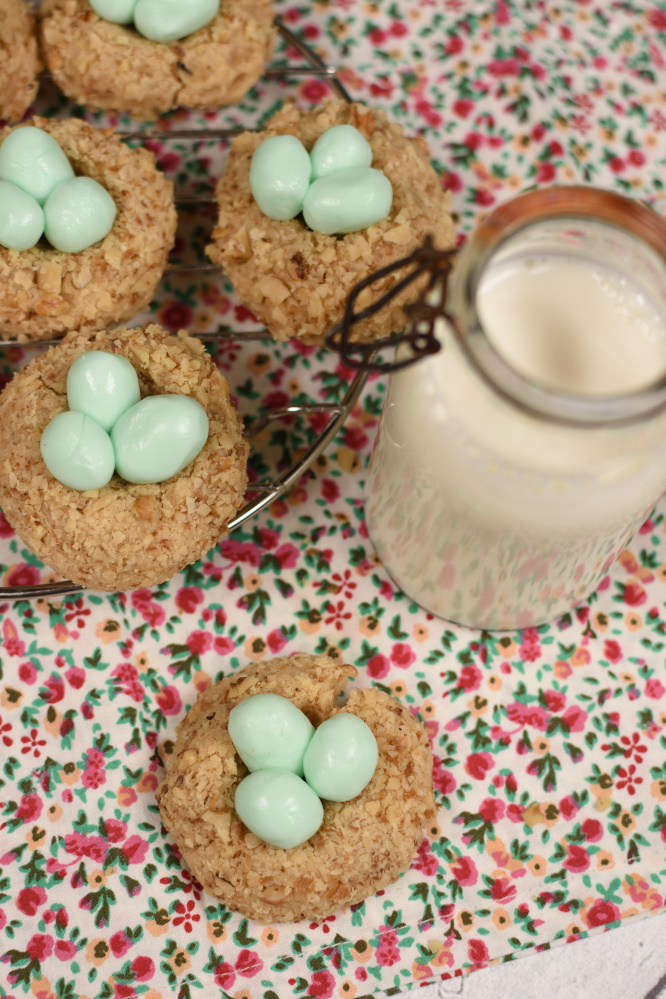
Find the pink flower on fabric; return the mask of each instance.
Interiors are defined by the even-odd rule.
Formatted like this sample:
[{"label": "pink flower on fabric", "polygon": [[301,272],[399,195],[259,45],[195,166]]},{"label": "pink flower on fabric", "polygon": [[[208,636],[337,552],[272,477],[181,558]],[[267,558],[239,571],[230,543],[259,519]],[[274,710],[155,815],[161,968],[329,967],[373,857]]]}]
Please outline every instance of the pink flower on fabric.
[{"label": "pink flower on fabric", "polygon": [[456,860],[454,864],[450,865],[451,872],[456,881],[462,886],[472,886],[478,881],[478,871],[472,858],[467,856],[462,856]]},{"label": "pink flower on fabric", "polygon": [[126,840],[122,847],[122,851],[130,864],[141,863],[144,861],[148,848],[148,843],[137,835],[133,835]]},{"label": "pink flower on fabric", "polygon": [[42,803],[41,799],[37,794],[31,793],[22,796],[19,806],[16,811],[16,817],[21,819],[26,823],[35,821],[41,815],[42,809]]},{"label": "pink flower on fabric", "polygon": [[655,678],[652,678],[647,681],[645,688],[645,693],[647,697],[654,699],[659,699],[665,694],[665,689],[661,681]]},{"label": "pink flower on fabric", "polygon": [[6,618],[3,624],[3,636],[2,647],[7,656],[17,656],[22,657],[25,653],[25,642],[19,639],[17,630],[14,624],[7,618]]},{"label": "pink flower on fabric", "polygon": [[443,768],[439,758],[435,756],[433,770],[433,780],[435,788],[440,791],[441,794],[446,795],[450,794],[457,788],[457,782],[455,776],[448,770]]},{"label": "pink flower on fabric", "polygon": [[599,821],[590,817],[581,824],[581,829],[585,837],[588,842],[597,842],[603,837],[603,827]]},{"label": "pink flower on fabric", "polygon": [[33,663],[27,661],[20,664],[18,671],[18,675],[22,682],[31,685],[36,681],[38,674],[37,670]]},{"label": "pink flower on fabric", "polygon": [[176,604],[180,610],[186,613],[194,613],[199,605],[204,601],[204,595],[202,590],[198,587],[183,587],[178,590],[175,599]]},{"label": "pink flower on fabric", "polygon": [[571,820],[576,814],[580,807],[573,797],[570,795],[562,799],[559,803],[560,812],[566,820]]},{"label": "pink flower on fabric", "polygon": [[561,692],[552,690],[548,690],[544,692],[544,697],[546,701],[548,711],[552,713],[557,713],[563,710],[566,705],[566,695]]},{"label": "pink flower on fabric", "polygon": [[118,842],[124,838],[127,830],[127,826],[125,822],[112,818],[108,818],[104,820],[104,825],[106,833],[106,838],[109,842],[114,843]]},{"label": "pink flower on fabric", "polygon": [[413,869],[417,870],[428,876],[433,876],[438,871],[438,863],[436,858],[431,852],[428,840],[424,839],[418,848],[416,857],[412,865]]},{"label": "pink flower on fabric", "polygon": [[69,940],[57,940],[55,943],[54,950],[55,956],[62,961],[70,961],[75,957],[77,950],[75,943]]},{"label": "pink flower on fabric", "polygon": [[222,556],[233,563],[246,562],[254,567],[258,567],[261,561],[261,552],[258,546],[249,542],[241,542],[229,539],[221,541],[219,546]]},{"label": "pink flower on fabric", "polygon": [[380,966],[390,966],[400,961],[400,953],[398,945],[397,935],[391,926],[382,926],[380,929],[380,942],[375,951],[375,959]]},{"label": "pink flower on fabric", "polygon": [[416,661],[416,655],[410,647],[404,643],[397,643],[393,645],[390,655],[391,661],[396,666],[405,669],[409,667],[412,663]]},{"label": "pink flower on fabric", "polygon": [[41,962],[51,955],[53,951],[53,939],[50,935],[42,934],[36,934],[31,937],[25,949],[33,961]]},{"label": "pink flower on fabric", "polygon": [[263,963],[256,952],[245,949],[240,951],[235,963],[235,969],[238,974],[247,977],[253,977],[263,969]]},{"label": "pink flower on fabric", "polygon": [[630,582],[625,585],[623,592],[623,596],[624,602],[630,606],[638,606],[643,604],[647,598],[646,593],[642,586],[636,582]]},{"label": "pink flower on fabric", "polygon": [[4,538],[8,538],[13,537],[14,533],[13,529],[6,519],[3,513],[0,510],[0,537]]},{"label": "pink flower on fabric", "polygon": [[464,767],[465,771],[475,780],[483,780],[495,764],[495,760],[491,754],[487,752],[479,752],[468,755]]},{"label": "pink flower on fabric", "polygon": [[514,900],[517,894],[517,888],[508,877],[498,877],[493,880],[491,887],[491,897],[496,902],[504,904]]},{"label": "pink flower on fabric", "polygon": [[155,695],[155,699],[160,709],[165,716],[172,716],[180,714],[182,710],[182,701],[180,695],[174,686],[168,685],[163,688]]},{"label": "pink flower on fabric", "polygon": [[460,687],[468,692],[478,689],[481,683],[482,678],[482,674],[479,668],[474,665],[467,665],[462,668],[458,677],[457,687]]},{"label": "pink flower on fabric", "polygon": [[201,630],[196,630],[190,634],[186,641],[189,650],[192,655],[200,655],[208,651],[213,646],[213,636],[208,633]]},{"label": "pink flower on fabric", "polygon": [[543,732],[547,728],[549,717],[546,711],[536,704],[526,705],[515,701],[507,706],[507,716],[512,722],[524,725],[529,725]]},{"label": "pink flower on fabric", "polygon": [[135,981],[141,982],[150,980],[154,974],[155,968],[153,960],[149,957],[144,955],[140,955],[133,960],[131,966],[132,971]]},{"label": "pink flower on fabric", "polygon": [[613,639],[604,641],[604,655],[607,660],[612,663],[616,663],[622,659],[622,651],[618,642]]},{"label": "pink flower on fabric", "polygon": [[333,994],[335,986],[335,979],[331,972],[327,971],[318,971],[313,973],[309,987],[306,995],[311,996],[315,996],[319,999],[329,999]]},{"label": "pink flower on fabric", "polygon": [[234,984],[236,976],[233,967],[226,961],[218,965],[215,970],[214,976],[216,984],[225,991],[229,991]]},{"label": "pink flower on fabric", "polygon": [[268,634],[266,641],[269,648],[275,654],[279,653],[284,648],[287,643],[287,640],[281,630],[276,628]]},{"label": "pink flower on fabric", "polygon": [[220,655],[227,655],[232,653],[236,647],[234,642],[229,638],[225,636],[216,636],[214,640],[214,648],[216,653]]},{"label": "pink flower on fabric", "polygon": [[282,545],[273,553],[280,563],[282,568],[294,568],[297,564],[299,551],[293,544],[287,543]]},{"label": "pink flower on fabric", "polygon": [[504,816],[505,808],[504,802],[493,798],[486,798],[481,804],[479,808],[480,813],[485,822],[493,824],[500,820]]},{"label": "pink flower on fabric", "polygon": [[590,858],[585,848],[576,844],[567,844],[567,858],[562,862],[565,868],[573,873],[581,873],[587,870],[590,866]]},{"label": "pink flower on fabric", "polygon": [[569,732],[580,732],[584,730],[588,719],[587,713],[576,705],[572,705],[567,710],[562,717],[562,721],[566,724]]},{"label": "pink flower on fabric", "polygon": [[620,920],[620,909],[612,902],[599,899],[587,910],[585,917],[588,927],[591,928],[608,924]]},{"label": "pink flower on fabric", "polygon": [[22,563],[10,572],[8,576],[8,584],[11,586],[26,586],[38,584],[40,580],[39,570],[34,566]]}]

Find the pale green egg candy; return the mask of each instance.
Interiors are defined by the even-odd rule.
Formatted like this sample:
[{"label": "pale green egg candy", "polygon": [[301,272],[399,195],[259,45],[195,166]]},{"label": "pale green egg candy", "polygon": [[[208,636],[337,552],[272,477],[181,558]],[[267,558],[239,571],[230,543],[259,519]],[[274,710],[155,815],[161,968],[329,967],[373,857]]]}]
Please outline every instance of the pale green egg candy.
[{"label": "pale green egg candy", "polygon": [[373,156],[372,148],[367,140],[358,129],[351,125],[342,124],[331,127],[321,134],[315,143],[310,153],[313,181],[335,170],[357,167],[371,167]]},{"label": "pale green egg candy", "polygon": [[0,180],[0,245],[16,251],[24,251],[33,247],[42,236],[44,227],[44,217],[42,209],[36,200],[12,183]]},{"label": "pale green egg candy", "polygon": [[347,169],[336,170],[314,181],[309,188],[303,204],[303,213],[306,224],[314,231],[325,234],[345,234],[362,230],[386,218],[390,212],[393,194],[391,183],[381,171],[365,167],[355,167]]},{"label": "pale green egg candy", "polygon": [[93,245],[105,237],[112,229],[116,214],[116,204],[104,187],[91,178],[85,177],[75,177],[58,185],[49,196],[44,206],[45,234],[51,245],[62,252],[77,253]]},{"label": "pale green egg candy", "polygon": [[124,480],[134,483],[156,483],[165,481],[184,469],[200,452],[208,438],[209,422],[206,410],[195,400],[185,395],[166,394],[146,397],[126,411],[117,421],[111,431],[117,471]]},{"label": "pale green egg candy", "polygon": [[137,4],[137,0],[90,0],[90,4],[92,8],[99,17],[108,22],[123,25],[127,25],[133,23],[134,11]]},{"label": "pale green egg candy", "polygon": [[251,163],[249,177],[250,187],[254,198],[262,212],[267,216],[276,220],[285,221],[293,218],[301,212],[311,179],[311,163],[307,151],[299,139],[290,135],[281,135],[265,139],[254,152]]},{"label": "pale green egg candy", "polygon": [[45,131],[32,125],[15,129],[6,137],[0,146],[0,179],[13,183],[43,206],[51,192],[62,182],[74,178],[74,171],[64,151],[55,139]]},{"label": "pale green egg candy", "polygon": [[374,774],[378,759],[378,751],[376,739],[371,729],[360,717],[348,712],[341,712],[328,719],[317,728],[304,756],[304,772],[306,781],[319,797],[328,800],[342,802],[350,800],[360,794]]},{"label": "pale green egg candy", "polygon": [[67,378],[67,397],[70,410],[85,414],[99,424],[108,433],[121,415],[139,401],[141,397],[137,373],[129,360],[121,355],[102,351],[89,351],[79,356],[70,367]]},{"label": "pale green egg candy", "polygon": [[170,43],[189,36],[214,20],[219,11],[219,0],[138,0],[134,12],[134,24],[139,33],[150,40],[159,43]]},{"label": "pale green egg candy", "polygon": [[83,414],[69,411],[60,414],[53,418],[42,433],[40,444],[41,455],[50,473],[63,484],[78,491],[84,491],[102,488],[110,481],[114,472],[114,451],[109,435],[94,421]]},{"label": "pale green egg candy", "polygon": [[306,715],[288,699],[272,693],[262,693],[250,697],[242,701],[231,710],[228,721],[228,731],[237,752],[250,771],[279,768],[291,771],[299,776],[303,776],[303,756],[315,730]]},{"label": "pale green egg candy", "polygon": [[323,820],[323,806],[318,796],[304,781],[291,771],[283,769],[258,770],[243,779],[236,788],[234,805],[239,818],[255,836],[267,843],[285,849],[291,849],[306,841],[317,832]]}]

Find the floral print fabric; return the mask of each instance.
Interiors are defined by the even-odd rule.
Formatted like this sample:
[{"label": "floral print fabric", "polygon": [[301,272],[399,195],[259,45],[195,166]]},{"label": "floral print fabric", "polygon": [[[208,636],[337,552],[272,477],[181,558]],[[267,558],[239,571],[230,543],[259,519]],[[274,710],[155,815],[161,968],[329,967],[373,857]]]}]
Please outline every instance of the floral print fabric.
[{"label": "floral print fabric", "polygon": [[[567,941],[663,909],[666,886],[666,524],[663,500],[587,603],[550,626],[509,634],[480,633],[433,619],[396,589],[372,552],[363,520],[363,477],[382,406],[385,380],[373,378],[339,437],[294,490],[169,583],[147,591],[1,604],[0,609],[0,995],[44,999],[164,999],[224,994],[240,999],[359,997],[377,991],[393,991]],[[260,926],[228,911],[202,892],[160,824],[155,795],[179,718],[204,687],[249,661],[301,650],[339,656],[359,669],[358,683],[390,691],[424,720],[432,742],[438,815],[405,876],[383,892],[318,924]],[[294,7],[278,0],[277,13],[328,61],[344,66],[343,79],[354,96],[383,107],[409,130],[425,136],[457,214],[462,239],[480,213],[529,185],[579,181],[612,187],[664,210],[663,179],[666,166],[666,4],[630,2],[403,0],[399,3],[313,2]],[[247,418],[289,402],[339,398],[350,375],[324,350],[253,342],[215,348]],[[256,323],[220,276],[168,275],[153,308],[161,324],[173,329],[256,329]],[[162,121],[165,130],[225,123],[256,126],[290,93],[306,104],[323,98],[329,86],[319,78],[262,82],[240,106],[212,116],[177,113]],[[205,193],[223,164],[223,145],[168,139],[150,144],[180,189]],[[302,422],[275,424],[257,439],[252,475],[258,480],[288,462],[321,427],[324,418],[315,413]],[[5,584],[31,583],[49,577],[0,516],[0,561]],[[177,255],[188,263],[205,241],[212,219],[185,208]],[[4,377],[29,356],[27,349],[4,348]],[[51,93],[39,109],[64,114],[68,107]],[[281,46],[275,61],[300,60]]]}]

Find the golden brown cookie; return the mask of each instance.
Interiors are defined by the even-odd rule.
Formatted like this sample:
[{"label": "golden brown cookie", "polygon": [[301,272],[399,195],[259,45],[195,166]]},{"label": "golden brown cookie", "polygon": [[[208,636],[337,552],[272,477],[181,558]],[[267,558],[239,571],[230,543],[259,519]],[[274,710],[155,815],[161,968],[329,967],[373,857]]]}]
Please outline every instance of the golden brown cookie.
[{"label": "golden brown cookie", "polygon": [[[166,777],[158,794],[162,819],[196,878],[224,904],[250,918],[270,922],[320,919],[383,889],[409,868],[426,826],[434,817],[431,750],[423,726],[397,700],[375,689],[353,690],[343,708],[336,707],[336,699],[356,669],[328,658],[299,654],[249,665],[204,691],[182,721]],[[316,725],[340,711],[356,713],[373,730],[380,754],[374,776],[359,796],[345,803],[324,802],[324,821],[318,832],[303,844],[288,851],[260,841],[239,820],[233,806],[236,787],[248,771],[236,753],[227,730],[229,711],[244,698],[268,691],[290,699]]]},{"label": "golden brown cookie", "polygon": [[275,38],[270,0],[221,0],[219,13],[210,24],[182,40],[168,44],[153,42],[141,36],[132,28],[106,22],[93,11],[87,0],[43,0],[39,12],[42,49],[46,63],[56,82],[70,99],[94,109],[129,113],[138,118],[150,119],[179,106],[207,109],[238,102],[256,82],[272,52]]},{"label": "golden brown cookie", "polygon": [[[162,275],[174,239],[177,222],[172,185],[156,167],[154,156],[145,149],[130,149],[109,130],[96,129],[77,119],[62,121],[36,117],[24,123],[47,131],[63,148],[77,175],[89,176],[105,187],[116,203],[117,215],[111,231],[103,240],[78,253],[64,253],[41,241],[30,250],[21,252],[0,247],[0,339],[34,340],[84,328],[103,329],[131,319],[149,304]],[[0,130],[1,143],[12,129]]]},{"label": "golden brown cookie", "polygon": [[[450,200],[428,158],[428,150],[423,140],[406,138],[398,125],[389,122],[384,112],[338,100],[328,100],[320,107],[303,111],[288,105],[275,114],[262,132],[244,133],[234,140],[217,191],[220,217],[207,253],[232,280],[239,298],[246,303],[279,342],[295,336],[308,343],[320,344],[329,328],[341,319],[351,287],[371,273],[413,252],[429,233],[440,250],[455,246],[455,233],[450,214]],[[323,131],[338,124],[352,124],[366,137],[373,149],[372,166],[383,171],[393,186],[393,204],[388,218],[360,232],[340,236],[320,234],[309,229],[300,217],[287,221],[276,221],[262,214],[250,191],[249,172],[253,153],[265,138],[282,134],[295,135],[309,151]],[[374,316],[354,327],[354,339],[367,342],[402,330],[405,324],[403,306],[416,297],[425,284],[416,282]],[[403,274],[399,272],[377,282],[359,297],[358,308],[363,308],[393,286]]]},{"label": "golden brown cookie", "polygon": [[0,0],[0,118],[9,121],[16,121],[20,120],[36,96],[38,85],[37,77],[41,69],[35,26],[35,20],[30,8],[24,0]]},{"label": "golden brown cookie", "polygon": [[[89,588],[110,591],[154,585],[166,580],[212,548],[226,531],[227,524],[242,504],[247,481],[246,468],[248,445],[242,435],[242,422],[231,401],[227,382],[196,338],[170,336],[156,324],[142,328],[72,334],[20,370],[0,395],[0,507],[25,544],[43,561],[64,576]],[[160,484],[131,485],[115,475],[104,488],[81,493],[60,483],[48,472],[40,453],[40,435],[53,417],[67,409],[66,381],[69,368],[78,356],[93,349],[124,355],[137,370],[142,396],[168,393],[190,395],[206,409],[210,423],[208,440],[199,454],[181,473]]]}]

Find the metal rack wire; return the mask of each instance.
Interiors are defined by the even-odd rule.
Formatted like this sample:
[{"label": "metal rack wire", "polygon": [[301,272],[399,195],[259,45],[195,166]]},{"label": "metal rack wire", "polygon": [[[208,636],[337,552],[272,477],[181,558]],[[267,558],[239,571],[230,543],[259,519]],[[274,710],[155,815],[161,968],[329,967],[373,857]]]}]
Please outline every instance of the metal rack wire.
[{"label": "metal rack wire", "polygon": [[[273,423],[292,416],[322,413],[331,415],[328,424],[301,456],[272,481],[249,484],[247,502],[228,525],[228,532],[235,530],[268,505],[286,493],[311,466],[332,440],[344,422],[361,394],[367,378],[367,371],[358,371],[340,402],[324,402],[296,403],[276,409],[254,421],[246,435],[251,440]],[[337,96],[348,102],[352,99],[337,75],[337,68],[326,63],[277,18],[275,24],[284,41],[302,55],[308,65],[281,66],[271,67],[264,72],[264,79],[283,79],[313,76],[326,79]],[[229,139],[247,130],[241,127],[204,129],[118,131],[125,141],[205,141]],[[24,586],[0,586],[0,599],[21,600],[63,596],[79,592],[83,589],[80,585],[65,580]],[[273,341],[266,330],[242,333],[211,330],[195,334],[207,343],[235,341]],[[174,264],[167,267],[166,274],[198,274],[216,272],[220,269],[215,264]],[[176,206],[202,208],[217,205],[209,196],[186,196],[176,197]],[[59,343],[56,338],[19,345],[26,348],[51,346]],[[12,342],[0,342],[0,349],[17,345]]]}]

